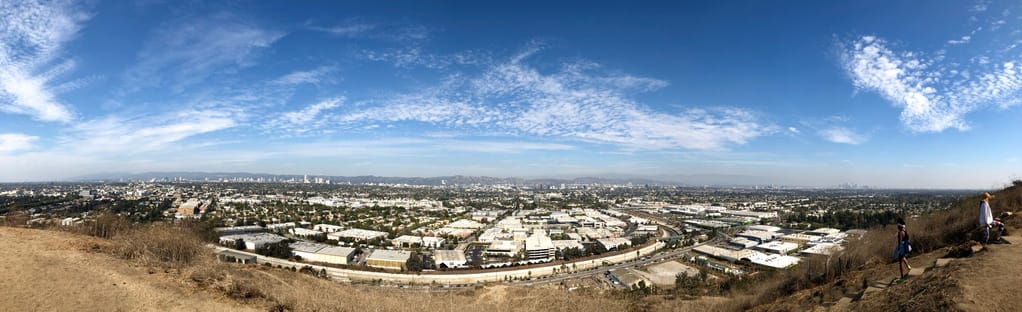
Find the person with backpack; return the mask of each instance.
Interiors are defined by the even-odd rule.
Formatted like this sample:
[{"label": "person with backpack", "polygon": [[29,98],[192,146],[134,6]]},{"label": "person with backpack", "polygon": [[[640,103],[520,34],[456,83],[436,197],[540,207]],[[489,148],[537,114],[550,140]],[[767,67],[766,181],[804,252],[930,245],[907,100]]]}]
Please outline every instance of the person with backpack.
[{"label": "person with backpack", "polygon": [[[895,250],[895,257],[899,263],[899,270],[900,276],[899,280],[904,279],[907,275],[906,269],[909,272],[912,268],[907,261],[907,257],[911,250],[911,245],[909,239],[909,235],[904,220],[898,217],[897,224],[898,229],[897,238],[897,244]],[[904,267],[901,265],[904,264]]]}]

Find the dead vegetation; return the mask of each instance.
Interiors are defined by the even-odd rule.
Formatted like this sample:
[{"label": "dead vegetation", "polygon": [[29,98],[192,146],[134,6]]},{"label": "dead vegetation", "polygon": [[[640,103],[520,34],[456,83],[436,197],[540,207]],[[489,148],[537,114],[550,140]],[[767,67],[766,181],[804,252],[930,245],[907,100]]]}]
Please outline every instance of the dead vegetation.
[{"label": "dead vegetation", "polygon": [[186,280],[201,289],[216,291],[229,298],[251,304],[262,306],[274,311],[480,311],[627,311],[638,305],[642,298],[605,297],[589,293],[577,293],[556,289],[495,286],[448,291],[424,292],[365,286],[355,286],[340,284],[305,274],[255,265],[245,266],[226,264],[213,264],[192,267]]},{"label": "dead vegetation", "polygon": [[180,226],[154,225],[141,226],[121,233],[113,237],[112,254],[125,259],[134,260],[150,265],[163,265],[182,266],[189,265],[198,260],[208,260],[211,256],[210,252],[191,230]]},{"label": "dead vegetation", "polygon": [[[849,291],[861,291],[864,287],[863,283],[870,279],[884,278],[880,273],[893,262],[892,255],[896,240],[896,229],[892,226],[873,228],[860,239],[851,241],[844,251],[827,258],[809,258],[800,263],[797,268],[786,271],[776,272],[777,277],[768,279],[754,286],[746,293],[751,295],[739,295],[728,305],[737,310],[785,311],[811,304],[824,304],[835,301]],[[961,201],[948,210],[906,219],[913,247],[913,255],[918,256],[930,252],[926,259],[914,259],[911,255],[909,261],[928,263],[939,256],[966,257],[971,255],[971,246],[980,236],[977,217],[980,199],[978,195]],[[914,281],[923,289],[916,292],[926,292],[926,296],[896,295],[883,302],[874,304],[881,310],[933,311],[925,307],[948,307],[948,297],[956,294],[954,282],[944,279],[925,283],[920,280]],[[994,193],[995,197],[991,204],[995,216],[1006,211],[1017,213],[1022,209],[1022,181],[1014,181],[1011,186]],[[1022,225],[1022,218],[1015,215],[1004,220],[1009,227],[1017,228]]]},{"label": "dead vegetation", "polygon": [[[136,265],[152,267],[149,273],[161,272],[181,286],[264,309],[278,311],[439,311],[447,310],[496,311],[675,311],[679,310],[730,311],[758,310],[769,311],[806,310],[813,306],[825,306],[851,292],[862,291],[865,281],[882,277],[891,263],[891,252],[895,243],[894,226],[876,228],[846,246],[844,251],[829,257],[808,258],[795,268],[764,273],[722,286],[721,292],[729,297],[705,297],[695,300],[670,299],[664,296],[638,296],[625,293],[588,290],[572,292],[554,288],[530,288],[496,285],[451,291],[415,291],[341,284],[308,274],[254,265],[225,264],[216,261],[205,246],[208,228],[200,223],[133,225],[115,217],[101,217],[94,223],[77,228],[75,232],[108,239],[102,250]],[[968,248],[954,248],[970,241],[975,235],[977,197],[966,199],[949,210],[908,219],[916,255],[929,251],[942,251],[941,255],[967,252]],[[953,298],[959,294],[956,280],[942,277],[942,270],[927,277],[899,285],[905,290],[858,303],[862,310],[898,310],[915,311],[952,309]],[[1013,186],[996,193],[995,212],[1022,210],[1022,181],[1015,181]],[[1004,220],[1009,226],[1022,227],[1022,220],[1017,217]]]}]

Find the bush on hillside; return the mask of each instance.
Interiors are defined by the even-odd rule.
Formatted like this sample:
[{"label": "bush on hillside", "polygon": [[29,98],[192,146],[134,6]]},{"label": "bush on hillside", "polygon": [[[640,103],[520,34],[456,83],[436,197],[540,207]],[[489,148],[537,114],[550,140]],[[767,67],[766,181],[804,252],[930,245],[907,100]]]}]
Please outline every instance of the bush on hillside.
[{"label": "bush on hillside", "polygon": [[107,213],[105,212],[98,215],[93,221],[85,223],[77,227],[72,229],[72,231],[96,237],[109,239],[128,230],[132,227],[131,223],[124,217],[111,213]]},{"label": "bush on hillside", "polygon": [[[829,257],[812,257],[804,259],[797,267],[789,270],[776,272],[775,278],[766,279],[747,296],[735,301],[734,306],[743,310],[788,296],[798,291],[835,281],[850,272],[891,262],[893,250],[897,242],[897,228],[885,225],[870,230],[863,237],[849,242],[844,250]],[[961,201],[950,209],[912,218],[906,219],[913,248],[912,255],[931,251],[977,239],[978,229],[978,209],[981,199],[978,195]],[[994,193],[995,197],[991,204],[994,215],[1007,211],[1017,212],[1022,209],[1022,181],[1012,181],[1013,185],[1001,191]],[[1007,223],[1020,222],[1021,218],[1013,218]]]},{"label": "bush on hillside", "polygon": [[255,252],[260,255],[278,258],[283,259],[291,259],[293,256],[292,249],[289,245],[293,242],[290,240],[285,240],[278,242],[265,244],[256,249]]},{"label": "bush on hillside", "polygon": [[184,227],[162,224],[155,224],[136,228],[114,237],[114,243],[113,250],[114,254],[122,258],[140,260],[146,263],[155,264],[186,265],[209,256],[209,252],[205,248],[203,243],[195,233]]}]

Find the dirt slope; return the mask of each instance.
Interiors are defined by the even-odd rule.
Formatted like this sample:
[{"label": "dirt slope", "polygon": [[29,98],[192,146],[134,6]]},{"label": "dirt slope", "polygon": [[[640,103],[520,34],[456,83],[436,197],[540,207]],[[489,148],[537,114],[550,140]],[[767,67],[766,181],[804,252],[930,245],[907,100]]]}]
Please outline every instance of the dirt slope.
[{"label": "dirt slope", "polygon": [[0,232],[0,241],[3,247],[0,253],[0,279],[3,289],[0,293],[0,311],[177,311],[242,311],[251,309],[229,300],[219,299],[211,295],[181,287],[179,283],[168,280],[161,274],[149,274],[148,270],[128,266],[122,261],[104,254],[88,251],[103,244],[101,240],[59,232],[1,227]]},{"label": "dirt slope", "polygon": [[[53,231],[0,227],[0,240],[5,248],[0,253],[0,311],[233,311],[283,309],[303,311],[582,311],[703,311],[735,310],[737,306],[728,298],[704,298],[697,300],[668,300],[658,297],[622,297],[594,291],[572,292],[551,288],[527,288],[499,285],[448,292],[427,293],[366,286],[343,285],[287,270],[231,264],[203,263],[177,270],[154,269],[114,257],[103,251],[110,241]],[[932,267],[935,260],[947,256],[947,249],[911,257],[910,264],[926,271],[905,281],[865,294],[870,285],[889,283],[898,274],[896,264],[888,264],[857,272],[831,284],[802,291],[755,309],[763,311],[798,311],[821,310],[850,311],[1017,311],[1022,304],[1022,292],[1016,291],[1022,280],[1022,237],[1016,229],[1006,245],[990,245],[983,251],[969,257],[955,258],[948,266]]]},{"label": "dirt slope", "polygon": [[342,284],[287,270],[262,266],[218,263],[205,260],[175,269],[159,269],[115,257],[107,252],[112,241],[55,231],[0,227],[0,240],[5,248],[0,254],[0,311],[256,311],[279,310],[312,311],[582,311],[707,310],[720,302],[721,298],[686,301],[663,301],[653,297],[610,296],[597,290],[572,292],[555,288],[499,285],[438,292],[407,291],[384,287]]},{"label": "dirt slope", "polygon": [[1017,311],[1022,308],[1022,293],[1019,288],[1022,283],[1022,265],[1018,262],[1022,261],[1022,236],[1012,236],[1007,239],[1015,244],[1008,245],[988,245],[987,250],[973,257],[961,259],[961,264],[955,272],[951,274],[952,278],[960,281],[961,296],[955,300],[957,308],[968,311]]}]

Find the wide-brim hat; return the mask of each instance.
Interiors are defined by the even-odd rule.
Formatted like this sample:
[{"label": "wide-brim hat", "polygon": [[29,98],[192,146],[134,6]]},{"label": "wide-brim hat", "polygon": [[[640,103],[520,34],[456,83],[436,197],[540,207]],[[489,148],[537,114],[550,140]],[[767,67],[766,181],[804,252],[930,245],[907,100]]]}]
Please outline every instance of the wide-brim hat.
[{"label": "wide-brim hat", "polygon": [[983,195],[983,199],[986,200],[986,199],[990,199],[994,198],[994,195],[992,195],[988,193],[984,193]]}]

